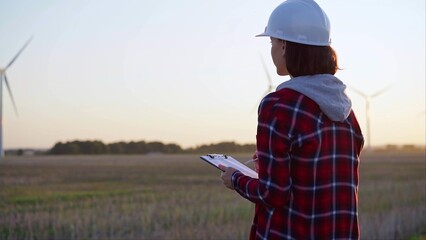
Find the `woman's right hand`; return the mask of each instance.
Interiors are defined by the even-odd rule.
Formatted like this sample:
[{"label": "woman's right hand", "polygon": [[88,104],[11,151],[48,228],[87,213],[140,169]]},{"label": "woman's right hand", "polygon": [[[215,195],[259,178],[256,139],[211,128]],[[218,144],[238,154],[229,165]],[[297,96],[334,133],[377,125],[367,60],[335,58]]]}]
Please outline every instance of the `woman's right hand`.
[{"label": "woman's right hand", "polygon": [[258,159],[257,151],[256,151],[253,156],[252,158],[253,160],[255,171],[258,173],[259,170]]}]

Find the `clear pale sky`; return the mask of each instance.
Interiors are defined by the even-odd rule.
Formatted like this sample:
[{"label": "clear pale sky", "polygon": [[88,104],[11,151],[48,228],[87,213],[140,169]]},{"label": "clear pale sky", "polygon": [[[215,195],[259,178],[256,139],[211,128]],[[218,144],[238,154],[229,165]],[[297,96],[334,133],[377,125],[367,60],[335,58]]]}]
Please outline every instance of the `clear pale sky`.
[{"label": "clear pale sky", "polygon": [[[3,89],[4,123],[4,148],[51,148],[57,141],[84,140],[100,140],[106,143],[121,141],[158,141],[181,144],[182,148],[221,141],[235,141],[239,143],[254,143],[257,123],[255,108],[268,84],[259,56],[264,58],[276,86],[289,78],[277,76],[271,59],[269,39],[253,37],[264,29],[271,11],[282,1],[226,0],[207,1],[185,0],[178,1],[152,0],[135,1],[25,0],[0,0],[0,66],[5,67],[29,38],[34,34],[34,39],[8,71],[7,75],[18,107],[19,116],[15,116],[8,92]],[[371,101],[372,145],[395,144],[425,144],[425,0],[357,0],[317,0],[331,20],[332,44],[338,54],[341,70],[335,75],[347,84],[370,95],[388,86],[392,88]],[[352,91],[347,90],[361,126],[366,136],[365,100]]]}]

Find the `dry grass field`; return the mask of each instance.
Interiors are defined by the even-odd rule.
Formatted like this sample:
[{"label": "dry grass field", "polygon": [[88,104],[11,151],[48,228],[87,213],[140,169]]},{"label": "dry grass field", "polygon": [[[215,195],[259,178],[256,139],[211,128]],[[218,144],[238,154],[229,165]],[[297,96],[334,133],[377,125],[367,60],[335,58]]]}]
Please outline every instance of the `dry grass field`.
[{"label": "dry grass field", "polygon": [[[253,205],[222,185],[218,171],[199,159],[198,155],[139,155],[109,156],[54,156],[8,157],[0,163],[0,239],[247,239],[252,217]],[[426,233],[426,170],[424,153],[418,154],[364,153],[362,157],[360,183],[360,219],[362,239],[425,239],[419,236]],[[249,159],[250,155],[234,155],[241,160]]]}]

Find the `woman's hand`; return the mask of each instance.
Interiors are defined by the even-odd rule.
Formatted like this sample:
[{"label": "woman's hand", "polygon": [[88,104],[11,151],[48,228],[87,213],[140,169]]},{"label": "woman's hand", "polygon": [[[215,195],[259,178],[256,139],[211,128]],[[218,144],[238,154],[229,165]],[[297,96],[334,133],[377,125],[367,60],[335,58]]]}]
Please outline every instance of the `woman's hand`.
[{"label": "woman's hand", "polygon": [[259,172],[258,159],[257,151],[256,151],[253,156],[252,158],[253,160],[255,171],[258,173]]},{"label": "woman's hand", "polygon": [[232,190],[234,190],[234,187],[232,185],[232,174],[237,170],[233,168],[224,166],[223,165],[219,165],[219,167],[223,172],[221,174],[221,178],[223,182],[224,185],[228,188]]}]

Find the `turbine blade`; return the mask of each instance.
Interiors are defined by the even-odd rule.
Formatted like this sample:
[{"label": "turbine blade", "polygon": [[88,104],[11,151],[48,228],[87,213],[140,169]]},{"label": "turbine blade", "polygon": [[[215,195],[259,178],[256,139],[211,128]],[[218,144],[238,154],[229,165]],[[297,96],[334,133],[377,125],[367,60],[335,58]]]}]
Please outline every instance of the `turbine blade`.
[{"label": "turbine blade", "polygon": [[365,98],[368,98],[368,95],[367,95],[361,91],[353,87],[349,86],[348,87],[349,89]]},{"label": "turbine blade", "polygon": [[12,101],[12,102],[16,116],[20,116],[18,114],[18,112],[14,99],[9,83],[7,77],[5,73],[4,76],[4,77],[6,85],[7,88]]},{"label": "turbine blade", "polygon": [[257,108],[258,110],[259,104],[256,104],[250,112],[250,113],[254,113],[252,112],[256,111]]},{"label": "turbine blade", "polygon": [[[270,93],[271,91],[270,92],[268,88],[261,96],[258,101],[256,106],[254,107],[257,108],[260,103],[266,95]],[[253,109],[252,111],[254,111]]]},{"label": "turbine blade", "polygon": [[258,110],[259,105],[261,101],[262,101],[265,94],[261,96],[261,97],[251,111],[251,112],[255,112],[253,111]]},{"label": "turbine blade", "polygon": [[5,68],[4,70],[8,69],[15,61],[22,52],[32,40],[33,38],[32,36],[19,51],[15,56],[9,63]]},{"label": "turbine blade", "polygon": [[378,96],[389,90],[391,87],[392,86],[387,86],[387,87],[377,92],[372,95],[371,94],[371,98],[377,97]]},{"label": "turbine blade", "polygon": [[251,112],[255,111],[258,107],[261,101],[266,95],[272,91],[274,87],[273,88],[272,79],[270,75],[266,65],[263,59],[261,54],[259,54],[260,59],[264,70],[267,77],[268,82],[268,86],[267,88],[261,96],[259,100],[252,110]]},{"label": "turbine blade", "polygon": [[272,86],[272,79],[267,68],[265,63],[261,55],[259,54],[263,68],[264,68],[265,74],[266,74],[269,85],[270,86]]},{"label": "turbine blade", "polygon": [[273,89],[269,88],[266,90],[265,91],[262,96],[262,98],[271,92],[272,90]]}]

